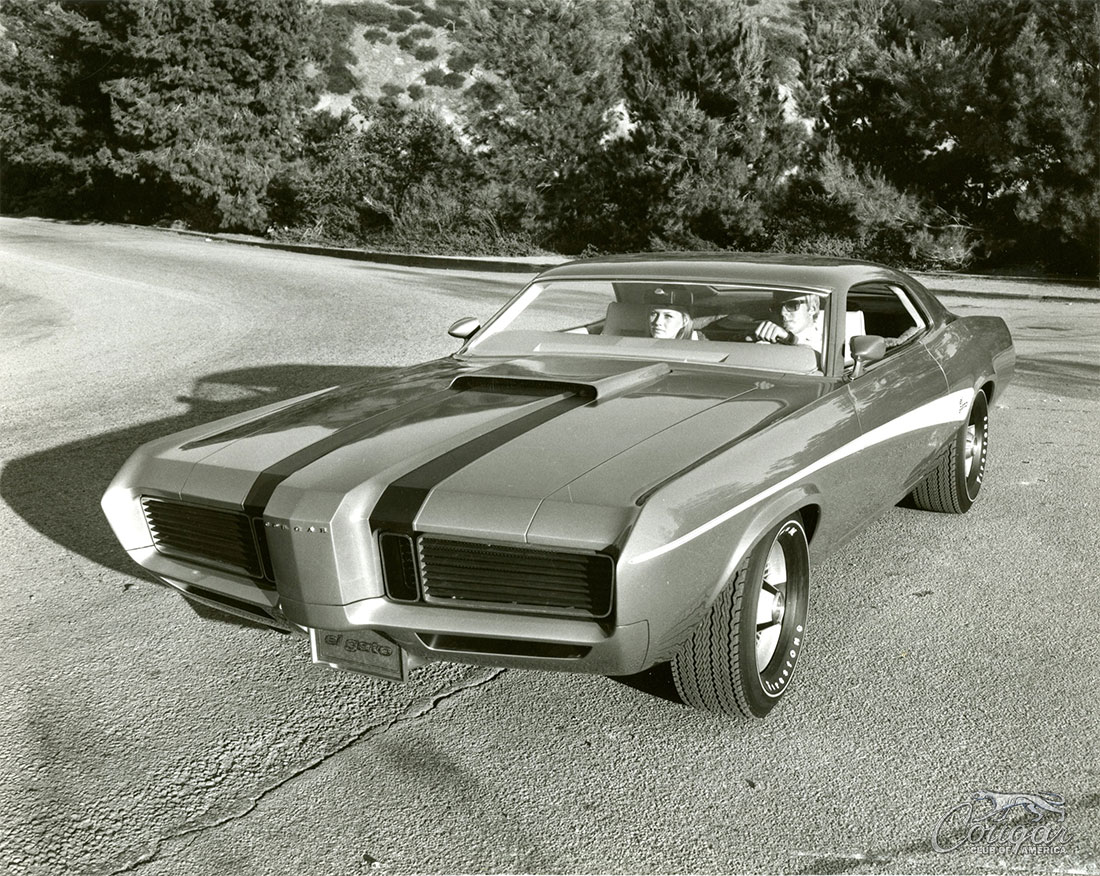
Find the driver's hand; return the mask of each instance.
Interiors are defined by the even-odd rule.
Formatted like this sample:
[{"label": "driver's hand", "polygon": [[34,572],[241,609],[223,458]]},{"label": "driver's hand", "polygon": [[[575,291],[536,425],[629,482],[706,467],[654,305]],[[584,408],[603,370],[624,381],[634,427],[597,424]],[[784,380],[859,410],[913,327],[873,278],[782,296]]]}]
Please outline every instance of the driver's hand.
[{"label": "driver's hand", "polygon": [[765,320],[758,325],[754,333],[759,340],[772,343],[783,342],[787,340],[790,333],[782,327],[770,321]]}]

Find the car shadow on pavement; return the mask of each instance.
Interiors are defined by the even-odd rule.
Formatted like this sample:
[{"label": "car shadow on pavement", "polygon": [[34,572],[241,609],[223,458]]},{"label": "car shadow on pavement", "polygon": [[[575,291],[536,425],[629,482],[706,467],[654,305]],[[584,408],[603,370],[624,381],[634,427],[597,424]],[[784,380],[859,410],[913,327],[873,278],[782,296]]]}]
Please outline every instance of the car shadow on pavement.
[{"label": "car shadow on pavement", "polygon": [[683,705],[684,703],[675,686],[670,662],[658,663],[650,668],[641,672],[625,676],[607,676],[610,680],[649,694],[652,696]]},{"label": "car shadow on pavement", "polygon": [[381,378],[395,368],[287,364],[214,373],[197,379],[189,395],[176,397],[189,408],[179,415],[157,421],[123,426],[117,430],[8,461],[0,474],[0,498],[37,531],[67,549],[107,568],[144,579],[145,575],[118,544],[99,505],[101,497],[124,462],[141,444],[194,426],[336,385]]}]

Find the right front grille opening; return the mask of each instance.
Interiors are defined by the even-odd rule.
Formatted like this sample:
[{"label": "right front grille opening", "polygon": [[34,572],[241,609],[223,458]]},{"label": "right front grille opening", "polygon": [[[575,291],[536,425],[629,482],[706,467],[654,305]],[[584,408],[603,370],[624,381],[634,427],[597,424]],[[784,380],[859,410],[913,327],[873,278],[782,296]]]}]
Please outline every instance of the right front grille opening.
[{"label": "right front grille opening", "polygon": [[612,611],[614,563],[610,556],[541,549],[518,545],[506,545],[464,541],[422,535],[418,541],[423,600],[431,604],[444,604],[588,618],[606,618]]}]

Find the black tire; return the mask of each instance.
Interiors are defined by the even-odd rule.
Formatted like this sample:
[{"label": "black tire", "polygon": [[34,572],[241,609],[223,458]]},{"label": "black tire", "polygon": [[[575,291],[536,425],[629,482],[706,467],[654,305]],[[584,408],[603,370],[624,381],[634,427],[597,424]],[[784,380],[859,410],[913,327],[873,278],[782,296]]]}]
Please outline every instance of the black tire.
[{"label": "black tire", "polygon": [[979,390],[975,396],[967,423],[960,429],[952,442],[944,449],[936,466],[917,486],[908,497],[912,506],[921,510],[959,514],[967,512],[978,497],[985,471],[988,454],[988,404],[984,392]]},{"label": "black tire", "polygon": [[[686,704],[721,715],[762,718],[770,712],[789,685],[797,659],[805,641],[804,630],[808,604],[809,570],[807,539],[800,514],[793,514],[770,531],[749,553],[682,650],[672,660],[673,677],[679,695]],[[760,602],[765,593],[771,602],[770,611]],[[763,611],[767,616],[761,623],[758,615]]]}]

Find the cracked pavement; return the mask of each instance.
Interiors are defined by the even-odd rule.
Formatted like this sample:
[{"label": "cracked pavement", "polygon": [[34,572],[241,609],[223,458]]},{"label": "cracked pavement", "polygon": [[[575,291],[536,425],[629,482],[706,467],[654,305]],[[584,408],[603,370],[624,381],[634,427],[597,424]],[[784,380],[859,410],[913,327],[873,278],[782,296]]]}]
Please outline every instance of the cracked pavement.
[{"label": "cracked pavement", "polygon": [[[111,875],[136,872],[159,860],[164,849],[185,840],[184,849],[190,849],[195,843],[196,835],[217,829],[248,816],[270,795],[278,792],[285,786],[298,780],[307,773],[322,767],[354,745],[367,742],[389,731],[426,716],[450,698],[489,683],[506,670],[494,668],[470,669],[457,673],[460,677],[456,680],[449,682],[430,695],[411,702],[403,712],[377,724],[369,725],[311,761],[304,763],[268,785],[255,790],[248,799],[241,801],[238,809],[214,820],[198,823],[157,840],[152,851],[112,871]],[[383,863],[367,856],[370,864]],[[169,853],[166,857],[177,857]]]},{"label": "cracked pavement", "polygon": [[[0,670],[0,865],[14,876],[138,874],[142,876],[490,872],[1064,872],[1100,874],[1100,675],[1096,441],[1100,417],[1100,306],[1093,303],[948,296],[956,311],[999,313],[1011,323],[1020,358],[1016,384],[992,409],[992,462],[981,502],[963,519],[895,509],[814,571],[811,640],[789,699],[764,723],[724,723],[629,685],[602,678],[432,664],[398,685],[312,666],[307,641],[203,614],[141,575],[117,546],[98,509],[99,496],[127,455],[142,441],[259,404],[444,354],[454,347],[444,330],[456,316],[489,314],[526,276],[377,266],[127,229],[0,218],[0,508],[4,651]],[[968,847],[942,856],[929,849],[933,825],[978,788],[1062,793],[1071,837],[1062,853],[1047,857]]]}]

